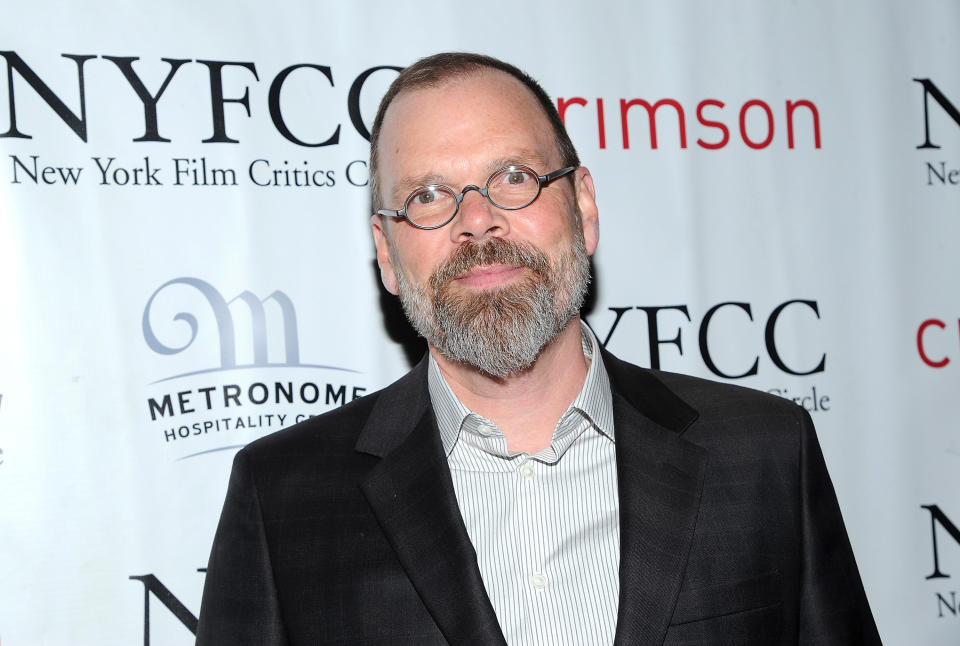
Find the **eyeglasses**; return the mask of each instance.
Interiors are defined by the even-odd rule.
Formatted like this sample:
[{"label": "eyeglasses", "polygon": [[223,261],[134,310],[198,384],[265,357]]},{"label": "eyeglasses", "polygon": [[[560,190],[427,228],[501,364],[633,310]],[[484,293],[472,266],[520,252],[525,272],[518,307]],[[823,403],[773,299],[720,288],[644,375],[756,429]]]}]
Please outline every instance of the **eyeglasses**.
[{"label": "eyeglasses", "polygon": [[437,229],[444,226],[454,219],[467,192],[474,189],[496,207],[506,210],[518,210],[530,205],[538,198],[544,186],[574,171],[577,167],[566,167],[541,176],[528,166],[520,165],[510,165],[493,172],[483,188],[473,185],[466,185],[460,193],[445,185],[434,184],[419,187],[412,191],[404,202],[403,208],[396,210],[381,209],[377,211],[380,216],[403,217],[414,227],[425,230]]}]

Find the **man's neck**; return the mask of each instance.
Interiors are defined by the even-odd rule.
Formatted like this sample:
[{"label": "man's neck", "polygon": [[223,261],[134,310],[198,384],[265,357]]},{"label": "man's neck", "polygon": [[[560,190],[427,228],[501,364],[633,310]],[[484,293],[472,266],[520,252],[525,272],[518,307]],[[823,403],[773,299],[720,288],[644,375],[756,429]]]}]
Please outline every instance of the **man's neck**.
[{"label": "man's neck", "polygon": [[549,445],[557,422],[581,390],[586,378],[589,362],[583,354],[579,316],[575,317],[541,353],[532,367],[525,372],[502,379],[490,377],[469,366],[449,360],[431,346],[430,350],[447,382],[455,394],[465,406],[495,423],[505,435],[510,452],[535,453]]}]

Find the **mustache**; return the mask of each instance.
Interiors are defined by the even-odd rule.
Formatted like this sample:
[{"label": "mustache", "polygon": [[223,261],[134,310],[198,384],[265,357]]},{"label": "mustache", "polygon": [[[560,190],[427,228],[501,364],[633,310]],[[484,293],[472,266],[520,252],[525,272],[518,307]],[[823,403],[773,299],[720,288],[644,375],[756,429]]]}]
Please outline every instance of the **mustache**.
[{"label": "mustache", "polygon": [[502,238],[488,237],[479,241],[469,240],[461,245],[451,256],[435,270],[430,279],[431,287],[436,290],[452,281],[461,277],[477,266],[492,265],[498,264],[528,268],[539,276],[546,276],[549,270],[549,261],[544,253],[529,243],[510,241]]}]

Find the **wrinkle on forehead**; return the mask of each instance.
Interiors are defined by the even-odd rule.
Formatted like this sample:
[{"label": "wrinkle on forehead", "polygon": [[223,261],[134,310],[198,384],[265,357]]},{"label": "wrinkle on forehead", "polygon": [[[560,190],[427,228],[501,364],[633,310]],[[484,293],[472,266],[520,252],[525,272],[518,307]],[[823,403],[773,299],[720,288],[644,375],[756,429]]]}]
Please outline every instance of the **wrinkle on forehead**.
[{"label": "wrinkle on forehead", "polygon": [[[396,206],[418,187],[433,184],[443,184],[457,190],[468,184],[483,186],[494,171],[511,164],[528,165],[542,175],[559,167],[550,167],[560,156],[549,120],[535,96],[518,80],[500,70],[480,70],[474,73],[432,85],[409,89],[398,95],[388,109],[381,137],[382,142],[380,168],[384,171],[391,165],[395,171],[408,171],[392,183],[384,172],[381,187],[384,196]],[[501,139],[500,146],[491,146],[490,158],[483,159],[483,145],[478,145],[477,155],[460,158],[418,159],[418,152],[404,150],[403,133],[409,133],[405,118],[418,119],[417,101],[443,100],[447,92],[457,96],[460,102],[466,102],[474,128],[464,136],[471,138],[477,132],[491,142]],[[543,142],[536,142],[533,149],[526,143],[517,142],[517,149],[512,148],[505,135],[486,123],[485,119],[503,119],[503,110],[515,110],[525,129],[536,133]],[[491,92],[496,92],[494,105],[480,112],[476,112],[477,104],[470,103],[471,85],[480,84],[482,88],[477,90],[484,97],[479,101],[490,100]],[[456,123],[450,130],[429,135],[441,142],[448,138],[451,148],[457,148]],[[420,140],[430,132],[420,125]],[[492,132],[481,132],[485,126]],[[388,155],[392,158],[392,163],[384,158]],[[456,111],[456,105],[451,105],[451,111]]]}]

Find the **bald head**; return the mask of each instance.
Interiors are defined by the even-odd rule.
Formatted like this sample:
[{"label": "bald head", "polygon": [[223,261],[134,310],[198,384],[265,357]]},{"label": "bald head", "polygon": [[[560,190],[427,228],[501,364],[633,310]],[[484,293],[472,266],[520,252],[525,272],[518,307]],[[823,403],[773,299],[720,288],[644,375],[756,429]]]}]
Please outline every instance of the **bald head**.
[{"label": "bald head", "polygon": [[371,131],[370,180],[373,208],[374,213],[385,206],[380,175],[380,147],[382,140],[382,132],[388,110],[398,96],[404,93],[418,89],[441,87],[455,81],[482,74],[486,71],[502,72],[517,80],[533,97],[542,110],[551,129],[562,165],[576,167],[580,165],[578,156],[553,103],[541,86],[527,74],[512,65],[491,57],[472,53],[441,53],[421,59],[401,72],[391,85],[382,99]]}]

